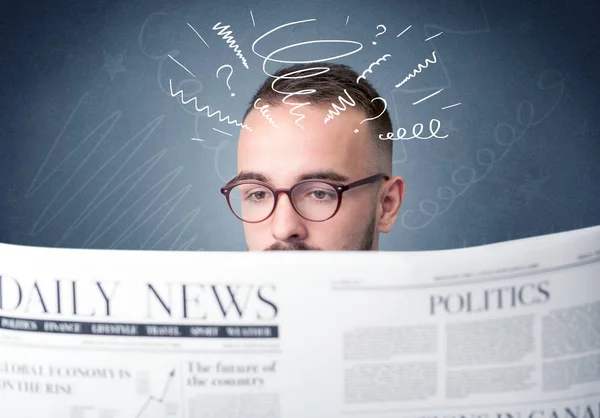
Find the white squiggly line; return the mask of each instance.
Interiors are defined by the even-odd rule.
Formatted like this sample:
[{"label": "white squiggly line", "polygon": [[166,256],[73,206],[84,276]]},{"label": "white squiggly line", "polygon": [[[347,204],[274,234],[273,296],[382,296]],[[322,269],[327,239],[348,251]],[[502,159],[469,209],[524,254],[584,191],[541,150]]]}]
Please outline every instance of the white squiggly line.
[{"label": "white squiggly line", "polygon": [[169,81],[170,93],[173,98],[180,94],[182,104],[186,104],[193,101],[195,108],[198,112],[202,112],[206,109],[206,113],[209,118],[217,114],[220,122],[226,121],[229,124],[234,124],[247,130],[251,131],[253,130],[246,125],[235,120],[231,121],[229,115],[223,118],[221,115],[221,111],[219,110],[211,114],[210,111],[209,106],[207,105],[201,108],[198,108],[197,97],[193,97],[185,101],[183,95],[183,90],[180,90],[174,94],[172,86],[172,81],[170,78]]},{"label": "white squiggly line", "polygon": [[384,56],[380,58],[375,62],[370,64],[370,65],[367,70],[363,71],[362,75],[357,78],[356,83],[360,83],[359,82],[361,78],[366,80],[365,74],[368,73],[372,73],[372,72],[371,68],[375,65],[379,65],[380,61],[386,61],[386,57],[391,57],[391,54],[385,54]]},{"label": "white squiggly line", "polygon": [[437,61],[436,54],[435,56],[435,51],[432,52],[433,62],[428,59],[425,60],[425,65],[423,65],[419,63],[417,69],[413,70],[413,72],[403,79],[399,84],[395,85],[395,89],[401,86],[411,79],[412,78],[413,78],[425,68],[427,68],[430,63],[436,63]]},{"label": "white squiggly line", "polygon": [[344,88],[344,92],[351,101],[346,101],[346,99],[340,95],[338,98],[340,103],[342,103],[342,107],[338,107],[336,103],[332,103],[333,110],[329,110],[327,115],[324,120],[324,123],[327,124],[329,120],[333,120],[334,117],[339,115],[341,111],[346,111],[346,103],[350,106],[355,106],[355,102],[348,92]]},{"label": "white squiggly line", "polygon": [[[291,109],[289,111],[290,114],[298,117],[294,123],[303,130],[305,128],[298,123],[305,118],[305,114],[294,113],[294,111],[300,108],[311,104],[310,102],[298,103],[288,103],[287,100],[295,95],[311,94],[317,91],[316,89],[308,89],[302,90],[295,92],[289,92],[281,91],[275,88],[275,83],[281,79],[297,73],[302,72],[318,69],[323,69],[325,73],[330,70],[329,67],[312,67],[314,68],[303,69],[291,72],[281,76],[275,78],[270,87],[276,92],[280,94],[284,94],[286,96],[282,99],[282,103],[289,105],[296,105]],[[314,74],[310,76],[317,75]]]},{"label": "white squiggly line", "polygon": [[277,128],[278,128],[269,114],[268,108],[271,107],[267,104],[266,104],[260,107],[257,107],[257,103],[261,100],[263,99],[259,98],[254,102],[253,107],[256,109],[260,110],[261,113],[264,118],[273,126]]},{"label": "white squiggly line", "polygon": [[[286,92],[280,91],[275,88],[275,83],[282,78],[289,78],[296,79],[308,77],[313,77],[327,72],[331,69],[328,67],[314,67],[292,72],[281,76],[276,76],[266,71],[266,66],[267,62],[274,62],[290,64],[316,63],[324,61],[331,61],[354,54],[362,49],[362,45],[360,42],[345,40],[316,40],[297,43],[285,46],[272,52],[267,56],[262,55],[256,51],[256,47],[257,43],[274,32],[289,26],[309,22],[316,21],[316,19],[308,19],[306,20],[291,22],[278,26],[268,31],[259,37],[253,42],[252,47],[253,53],[263,59],[263,71],[266,75],[276,79],[271,83],[272,90],[285,96],[281,103],[289,105],[296,105],[288,112],[294,116],[299,116],[295,123],[296,125],[303,129],[305,128],[298,123],[305,118],[305,115],[296,113],[294,111],[304,106],[311,104],[310,102],[300,103],[288,103],[287,100],[294,95],[303,95],[315,93],[316,89],[307,89],[296,92]],[[351,52],[316,60],[304,61],[291,61],[274,59],[273,56],[285,50],[316,43],[345,43],[358,45],[358,48]],[[293,77],[288,77],[293,74],[312,70],[322,70],[309,76]]]},{"label": "white squiggly line", "polygon": [[242,62],[243,66],[247,69],[249,69],[247,62],[235,40],[231,35],[233,31],[225,31],[230,27],[229,25],[219,26],[222,22],[218,22],[218,23],[214,25],[212,29],[216,30],[220,29],[217,34],[223,38],[229,46],[229,48],[233,48],[236,53],[238,57]]}]

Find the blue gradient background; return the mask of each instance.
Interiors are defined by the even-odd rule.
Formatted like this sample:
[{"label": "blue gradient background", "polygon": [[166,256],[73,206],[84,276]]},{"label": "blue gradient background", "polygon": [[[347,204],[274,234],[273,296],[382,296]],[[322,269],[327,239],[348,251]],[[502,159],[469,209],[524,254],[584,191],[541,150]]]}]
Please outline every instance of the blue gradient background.
[{"label": "blue gradient background", "polygon": [[[0,170],[0,241],[15,244],[56,247],[179,250],[246,250],[242,225],[230,212],[218,188],[236,173],[237,136],[239,128],[198,113],[169,95],[169,79],[183,87],[187,98],[196,95],[199,103],[240,121],[252,95],[263,80],[262,60],[251,51],[255,39],[277,26],[293,21],[316,19],[281,31],[258,44],[257,51],[264,55],[289,44],[320,39],[341,39],[362,42],[362,51],[335,61],[351,65],[359,74],[385,53],[393,55],[366,76],[386,100],[395,129],[438,118],[447,140],[394,141],[394,175],[404,176],[407,188],[399,219],[391,232],[381,236],[381,250],[431,250],[471,246],[600,225],[600,143],[598,79],[600,32],[597,28],[598,0],[582,1],[292,1],[205,2],[197,1],[71,1],[30,3],[11,1],[1,3],[2,47]],[[286,50],[275,58],[286,60],[315,60],[352,51],[348,44],[320,44]],[[218,22],[229,25],[251,69],[246,68],[211,27]],[[439,61],[400,88],[393,87],[435,50]],[[214,72],[223,64],[232,65],[231,96],[225,82],[226,69],[218,80]],[[166,56],[168,52],[195,74],[195,79]],[[443,92],[416,106],[411,103],[442,88]],[[211,48],[206,47],[186,23],[195,27]],[[376,37],[378,24],[386,25],[386,33]],[[272,73],[281,65],[273,62],[266,67]],[[458,102],[462,105],[441,111],[441,107]],[[400,37],[396,36],[411,24],[411,28]],[[442,30],[441,36],[424,41]],[[212,127],[234,135],[228,137]]]}]

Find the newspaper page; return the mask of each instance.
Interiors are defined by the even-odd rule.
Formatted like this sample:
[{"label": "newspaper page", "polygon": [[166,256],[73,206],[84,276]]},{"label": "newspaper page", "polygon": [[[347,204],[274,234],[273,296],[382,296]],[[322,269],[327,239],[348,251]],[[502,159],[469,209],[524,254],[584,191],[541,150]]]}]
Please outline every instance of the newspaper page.
[{"label": "newspaper page", "polygon": [[600,418],[600,226],[578,230],[464,249],[418,252],[260,252],[256,253],[115,251],[40,248],[0,244],[0,418],[276,418],[337,417]]}]

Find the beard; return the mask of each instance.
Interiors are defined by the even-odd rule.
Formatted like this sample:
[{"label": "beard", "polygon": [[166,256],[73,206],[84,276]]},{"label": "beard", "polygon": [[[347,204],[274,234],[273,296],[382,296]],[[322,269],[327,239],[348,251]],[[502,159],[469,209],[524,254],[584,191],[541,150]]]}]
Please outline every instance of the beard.
[{"label": "beard", "polygon": [[[351,248],[346,245],[339,250],[345,250],[368,251],[372,250],[373,243],[374,239],[376,218],[374,212],[371,217],[370,221],[363,234],[358,248]],[[283,243],[279,241],[264,249],[264,251],[322,251],[322,249],[317,247],[311,247],[303,242],[289,242]]]}]

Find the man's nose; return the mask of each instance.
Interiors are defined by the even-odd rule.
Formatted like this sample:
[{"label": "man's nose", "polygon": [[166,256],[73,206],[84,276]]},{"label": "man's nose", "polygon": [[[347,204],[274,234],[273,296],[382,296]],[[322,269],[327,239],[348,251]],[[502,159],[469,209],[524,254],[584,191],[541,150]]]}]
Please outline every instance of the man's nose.
[{"label": "man's nose", "polygon": [[307,234],[307,230],[305,226],[305,221],[294,209],[288,196],[284,193],[280,193],[277,200],[271,225],[273,237],[279,241],[285,242],[288,241],[301,241],[305,239]]}]

